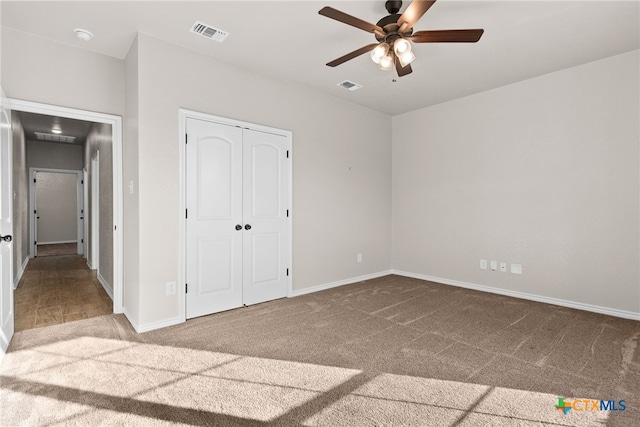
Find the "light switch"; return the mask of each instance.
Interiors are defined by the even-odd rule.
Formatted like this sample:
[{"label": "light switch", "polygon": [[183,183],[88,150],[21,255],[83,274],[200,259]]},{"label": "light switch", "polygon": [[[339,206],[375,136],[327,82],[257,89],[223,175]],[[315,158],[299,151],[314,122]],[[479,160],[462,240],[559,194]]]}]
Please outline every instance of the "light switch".
[{"label": "light switch", "polygon": [[490,261],[490,268],[492,271],[496,271],[498,269],[498,265],[497,261],[492,261],[494,260]]},{"label": "light switch", "polygon": [[134,192],[134,182],[133,180],[129,180],[128,187],[129,194],[133,194]]}]

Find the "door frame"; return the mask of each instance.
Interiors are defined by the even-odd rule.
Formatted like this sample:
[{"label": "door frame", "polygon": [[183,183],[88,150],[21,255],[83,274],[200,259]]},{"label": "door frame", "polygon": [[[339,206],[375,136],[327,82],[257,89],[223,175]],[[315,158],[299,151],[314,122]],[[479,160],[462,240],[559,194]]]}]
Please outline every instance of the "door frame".
[{"label": "door frame", "polygon": [[197,111],[180,108],[179,113],[179,208],[178,215],[180,219],[179,228],[179,252],[180,256],[179,269],[180,282],[178,287],[179,309],[179,318],[181,322],[186,322],[186,241],[187,237],[186,230],[186,153],[186,123],[189,118],[202,120],[269,133],[285,136],[287,140],[288,151],[290,160],[287,164],[289,176],[288,200],[289,208],[289,221],[288,225],[289,241],[289,256],[288,263],[290,267],[287,279],[287,298],[292,297],[292,286],[294,273],[293,264],[293,218],[294,214],[293,203],[293,155],[292,132],[285,130],[238,120],[213,115]]},{"label": "door frame", "polygon": [[110,114],[89,111],[53,105],[15,99],[9,99],[12,111],[21,111],[62,117],[111,125],[112,154],[113,162],[112,168],[113,184],[113,287],[114,294],[113,301],[113,313],[123,313],[123,239],[122,229],[123,219],[122,158],[123,149],[122,144],[122,117]]},{"label": "door frame", "polygon": [[29,252],[30,258],[37,256],[36,233],[37,224],[35,218],[37,214],[33,212],[37,210],[36,201],[36,173],[40,172],[51,173],[70,174],[76,176],[76,222],[76,229],[77,247],[81,244],[79,240],[84,227],[84,219],[82,224],[79,223],[79,216],[82,215],[84,190],[83,179],[81,170],[73,170],[31,167],[29,169],[29,204],[28,208],[29,216],[29,229],[31,238],[29,244]]}]

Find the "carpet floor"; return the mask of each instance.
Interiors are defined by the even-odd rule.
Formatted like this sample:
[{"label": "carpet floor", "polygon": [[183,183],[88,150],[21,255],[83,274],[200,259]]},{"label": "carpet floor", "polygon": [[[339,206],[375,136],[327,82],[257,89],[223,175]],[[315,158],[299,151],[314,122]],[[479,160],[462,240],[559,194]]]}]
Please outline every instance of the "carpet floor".
[{"label": "carpet floor", "polygon": [[[640,322],[463,289],[393,275],[289,299],[283,299],[190,320],[182,324],[137,335],[124,316],[114,314],[16,333],[0,369],[0,426],[178,425],[217,426],[279,425],[288,426],[640,426]],[[556,408],[564,403],[571,409]]]}]

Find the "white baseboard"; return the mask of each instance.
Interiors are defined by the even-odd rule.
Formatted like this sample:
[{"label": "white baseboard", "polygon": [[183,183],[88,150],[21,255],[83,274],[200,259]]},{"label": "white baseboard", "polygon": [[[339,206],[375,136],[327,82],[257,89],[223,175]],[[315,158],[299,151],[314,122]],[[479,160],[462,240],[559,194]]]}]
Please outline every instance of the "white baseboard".
[{"label": "white baseboard", "polygon": [[18,287],[20,281],[25,271],[30,258],[28,255],[24,260],[16,277],[13,284],[14,290]]},{"label": "white baseboard", "polygon": [[460,287],[484,292],[497,294],[560,306],[623,318],[634,320],[640,320],[640,313],[587,304],[571,301],[549,297],[509,290],[442,278],[396,270],[392,270],[392,274],[434,282],[442,284]]},{"label": "white baseboard", "polygon": [[93,270],[91,262],[87,257],[87,261],[86,263],[89,269],[92,270]]},{"label": "white baseboard", "polygon": [[329,283],[318,285],[312,287],[296,290],[292,290],[289,297],[294,297],[316,292],[341,286],[345,285],[373,279],[381,277],[388,275],[393,274],[391,270],[388,270],[379,272],[361,276],[351,278]]},{"label": "white baseboard", "polygon": [[101,275],[99,272],[96,277],[104,289],[105,291],[110,297],[113,301],[114,296],[113,295],[113,290],[112,288]]},{"label": "white baseboard", "polygon": [[178,317],[157,322],[153,323],[140,325],[134,320],[125,307],[123,309],[123,313],[126,317],[129,322],[137,333],[142,333],[175,325],[179,324],[184,322],[184,319],[178,318]]},{"label": "white baseboard", "polygon": [[71,240],[67,241],[60,241],[42,242],[37,242],[37,245],[45,245],[60,244],[64,244],[77,243],[77,240]]}]

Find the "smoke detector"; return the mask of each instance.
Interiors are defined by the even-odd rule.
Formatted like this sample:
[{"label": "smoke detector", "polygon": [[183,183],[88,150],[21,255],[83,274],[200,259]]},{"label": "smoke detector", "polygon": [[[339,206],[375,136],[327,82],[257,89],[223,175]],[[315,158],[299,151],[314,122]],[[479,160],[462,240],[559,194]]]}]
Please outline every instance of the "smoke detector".
[{"label": "smoke detector", "polygon": [[75,33],[77,38],[84,41],[89,41],[93,38],[93,34],[89,31],[84,29],[78,28],[74,30]]}]

